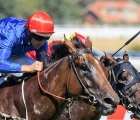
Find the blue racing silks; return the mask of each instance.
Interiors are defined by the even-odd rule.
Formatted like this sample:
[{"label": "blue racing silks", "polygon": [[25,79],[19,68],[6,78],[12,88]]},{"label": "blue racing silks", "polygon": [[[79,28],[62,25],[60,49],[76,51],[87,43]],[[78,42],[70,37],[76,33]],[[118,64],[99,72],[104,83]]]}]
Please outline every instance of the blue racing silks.
[{"label": "blue racing silks", "polygon": [[25,29],[26,20],[23,20],[18,18],[12,17],[8,17],[10,18],[7,18],[0,20],[0,56],[0,72],[6,73],[13,72],[19,72],[21,71],[21,67],[22,65],[8,61],[9,57],[12,55],[20,55],[24,54],[29,51],[34,50],[36,51],[36,57],[39,61],[40,59],[39,52],[43,51],[42,50],[46,51],[48,46],[48,42],[46,41],[44,45],[39,49],[38,50],[34,48],[33,47],[30,43],[28,37],[28,32],[26,28]]}]

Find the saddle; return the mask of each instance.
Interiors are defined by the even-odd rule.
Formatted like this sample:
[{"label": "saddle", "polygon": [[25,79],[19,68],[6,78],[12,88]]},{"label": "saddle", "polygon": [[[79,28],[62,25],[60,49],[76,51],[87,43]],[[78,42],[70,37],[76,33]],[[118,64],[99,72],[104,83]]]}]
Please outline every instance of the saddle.
[{"label": "saddle", "polygon": [[12,74],[8,73],[6,74],[1,74],[0,78],[1,77],[5,76],[5,82],[12,81],[17,84],[21,83],[23,80],[25,81],[32,77],[33,76],[34,76],[38,73],[25,73],[20,77],[18,77]]}]

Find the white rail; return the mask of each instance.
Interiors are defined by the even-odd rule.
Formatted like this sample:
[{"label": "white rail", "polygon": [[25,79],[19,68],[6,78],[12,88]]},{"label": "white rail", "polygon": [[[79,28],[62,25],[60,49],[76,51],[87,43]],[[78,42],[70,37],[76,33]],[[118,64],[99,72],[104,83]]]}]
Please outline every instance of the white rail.
[{"label": "white rail", "polygon": [[[52,37],[52,39],[62,39],[64,34],[69,34],[75,32],[77,32],[85,36],[89,36],[92,39],[105,39],[107,40],[112,39],[110,40],[117,39],[122,39],[120,38],[128,39],[130,38],[139,31],[140,31],[140,26],[138,25],[139,26],[124,25],[122,26],[118,25],[120,26],[113,25],[115,26],[104,25],[88,26],[84,26],[68,25],[56,25],[55,28],[55,32]],[[139,38],[140,38],[140,36],[136,37]]]}]

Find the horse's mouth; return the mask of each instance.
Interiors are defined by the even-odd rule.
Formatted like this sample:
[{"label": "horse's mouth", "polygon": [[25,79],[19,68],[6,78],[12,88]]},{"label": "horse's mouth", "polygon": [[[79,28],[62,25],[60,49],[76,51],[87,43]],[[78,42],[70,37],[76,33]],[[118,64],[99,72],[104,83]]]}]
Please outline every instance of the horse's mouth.
[{"label": "horse's mouth", "polygon": [[114,108],[101,108],[101,114],[105,116],[110,115],[116,112],[116,107]]},{"label": "horse's mouth", "polygon": [[[101,113],[101,115],[107,116],[112,114],[116,112],[117,106],[118,105],[111,106],[110,104],[107,108],[106,105],[102,104],[99,102],[93,106],[97,107],[100,111]],[[109,108],[109,106],[110,106],[110,107]]]}]

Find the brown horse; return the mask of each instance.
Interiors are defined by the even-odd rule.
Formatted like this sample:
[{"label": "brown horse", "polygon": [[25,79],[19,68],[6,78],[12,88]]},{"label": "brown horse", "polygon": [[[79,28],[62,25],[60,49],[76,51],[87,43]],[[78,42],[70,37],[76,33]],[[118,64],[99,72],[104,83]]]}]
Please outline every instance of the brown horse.
[{"label": "brown horse", "polygon": [[[110,81],[111,84],[114,89],[118,94],[121,100],[119,105],[123,105],[126,109],[127,110],[132,112],[131,118],[133,118],[140,119],[140,107],[139,109],[140,101],[140,95],[139,97],[140,91],[140,77],[137,70],[128,62],[129,58],[128,54],[126,52],[123,56],[123,59],[117,58],[119,59],[115,59],[111,56],[106,55],[106,57],[104,60],[104,62],[106,66],[104,69],[105,72],[107,77]],[[81,100],[76,100],[70,107],[69,109],[65,109],[62,115],[61,114],[60,120],[68,120],[68,116],[74,120],[99,120],[101,116],[101,112],[99,108],[94,106],[91,106]],[[113,77],[115,78],[112,78]]]},{"label": "brown horse", "polygon": [[[104,71],[108,80],[110,76],[110,82],[114,89],[119,95],[121,99],[120,105],[121,103],[126,109],[127,110],[132,112],[133,113],[131,117],[140,118],[139,113],[139,108],[140,98],[138,94],[139,94],[140,78],[137,70],[128,62],[129,58],[128,54],[126,52],[123,56],[123,59],[119,59],[121,58],[116,59],[110,56],[106,55],[104,60],[103,62],[105,63],[106,67],[104,67]],[[99,106],[92,106],[80,99],[76,99],[73,101],[73,105],[71,102],[71,106],[67,107],[70,109],[68,111],[66,108],[60,118],[60,120],[67,120],[72,118],[72,120],[99,120],[102,114],[104,115],[108,115],[110,113],[106,111],[108,110],[103,109],[101,110]],[[69,54],[64,45],[61,45],[61,43],[56,43],[52,48],[53,51],[51,59],[53,60],[55,59],[56,60],[61,58],[67,54]],[[77,47],[80,43],[76,43],[75,38],[71,41],[74,43],[75,43]],[[115,70],[115,71],[111,69],[108,68],[111,67],[115,68]],[[118,68],[116,70],[115,66],[116,67]],[[115,75],[116,73],[117,75],[116,77]],[[117,79],[117,83],[115,82]],[[112,79],[113,74],[114,76]],[[59,50],[59,54],[58,52]]]},{"label": "brown horse", "polygon": [[112,88],[107,79],[104,73],[102,65],[100,61],[93,55],[89,49],[91,49],[92,44],[90,40],[86,40],[86,46],[81,46],[77,48],[76,45],[70,42],[64,37],[65,41],[65,44],[69,51],[70,55],[63,58],[57,61],[52,64],[47,68],[41,72],[25,81],[21,84],[15,84],[11,81],[5,82],[0,86],[0,119],[6,119],[13,120],[11,119],[36,120],[57,120],[61,114],[61,113],[66,106],[66,103],[73,97],[82,97],[87,98],[87,102],[93,104],[98,103],[102,106],[111,110],[110,112],[115,111],[116,107],[119,102],[119,98]]}]

